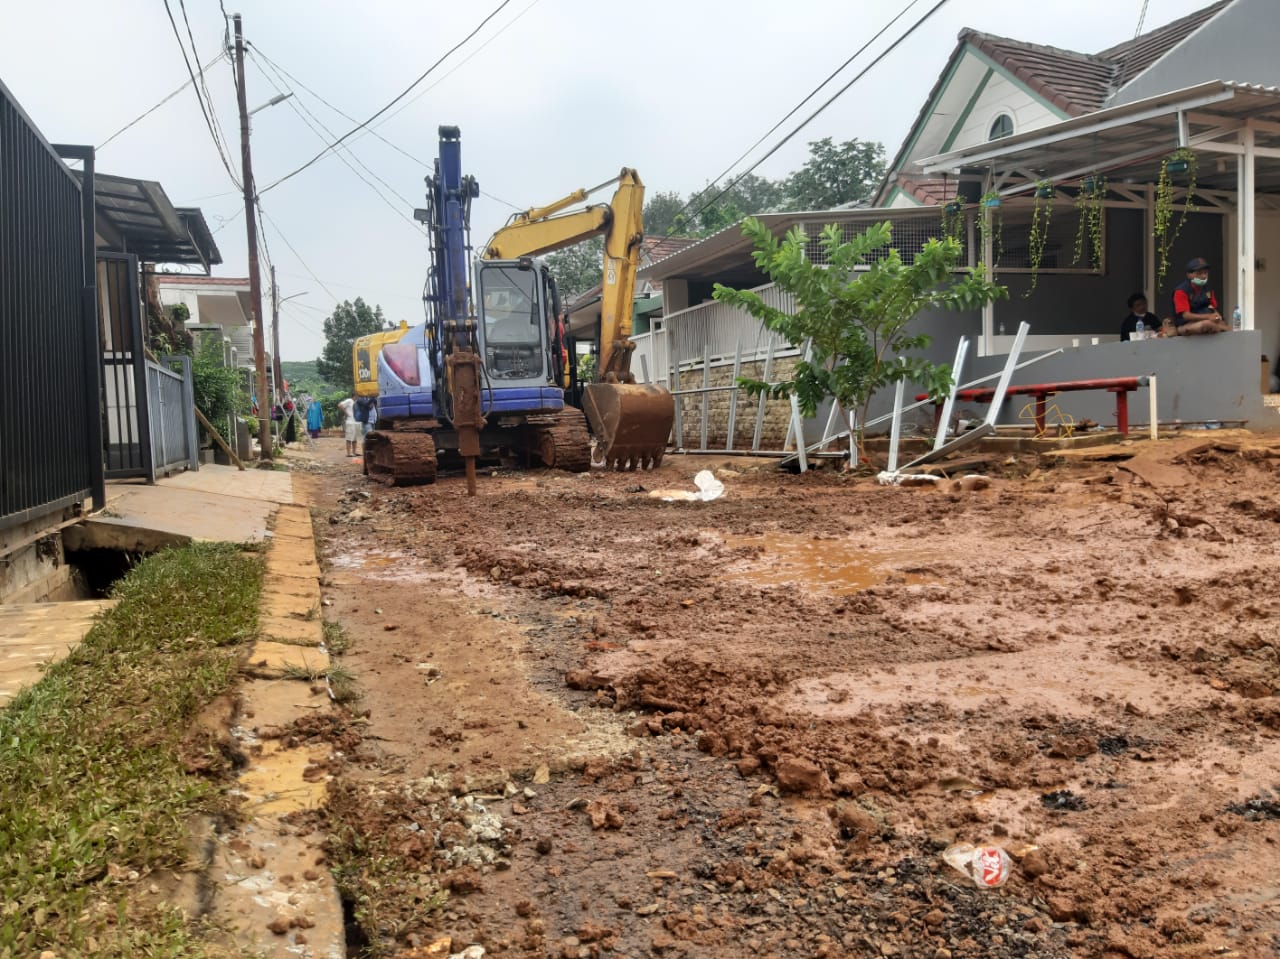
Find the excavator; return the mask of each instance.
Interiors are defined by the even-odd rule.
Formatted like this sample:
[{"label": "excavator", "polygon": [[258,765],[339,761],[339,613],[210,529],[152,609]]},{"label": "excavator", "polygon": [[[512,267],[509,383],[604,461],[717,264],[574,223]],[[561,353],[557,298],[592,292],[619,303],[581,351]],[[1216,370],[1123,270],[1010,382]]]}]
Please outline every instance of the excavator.
[{"label": "excavator", "polygon": [[613,181],[516,216],[493,236],[470,276],[470,203],[480,193],[474,177],[462,175],[459,128],[442,125],[433,174],[428,177],[428,206],[414,214],[428,229],[432,261],[424,294],[426,322],[375,342],[358,342],[352,352],[356,369],[377,367],[378,424],[365,438],[364,470],[371,479],[396,486],[434,482],[439,459],[462,461],[469,495],[476,495],[476,459],[532,463],[575,472],[587,471],[591,463],[590,440],[582,412],[564,403],[569,371],[559,293],[548,267],[534,257],[603,233],[605,240],[601,361],[595,382],[585,385],[583,404],[605,464],[618,470],[659,465],[674,419],[673,397],[662,387],[636,384],[630,369],[632,299],[640,246],[643,187],[633,170],[622,170],[613,204],[557,216],[564,209]]}]

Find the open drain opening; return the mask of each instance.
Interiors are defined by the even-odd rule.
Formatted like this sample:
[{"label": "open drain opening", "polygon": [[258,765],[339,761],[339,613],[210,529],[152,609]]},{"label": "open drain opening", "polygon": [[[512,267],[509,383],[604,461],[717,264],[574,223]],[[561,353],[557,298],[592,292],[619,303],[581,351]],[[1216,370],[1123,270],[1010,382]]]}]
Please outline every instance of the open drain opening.
[{"label": "open drain opening", "polygon": [[341,897],[345,938],[345,943],[349,954],[354,954],[358,950],[366,950],[370,945],[370,940],[356,915],[355,901],[346,894],[342,892]]},{"label": "open drain opening", "polygon": [[68,550],[65,554],[65,561],[72,571],[71,588],[78,595],[57,597],[61,599],[99,599],[108,597],[114,584],[128,574],[145,557],[142,553],[106,548],[91,548],[74,551]]}]

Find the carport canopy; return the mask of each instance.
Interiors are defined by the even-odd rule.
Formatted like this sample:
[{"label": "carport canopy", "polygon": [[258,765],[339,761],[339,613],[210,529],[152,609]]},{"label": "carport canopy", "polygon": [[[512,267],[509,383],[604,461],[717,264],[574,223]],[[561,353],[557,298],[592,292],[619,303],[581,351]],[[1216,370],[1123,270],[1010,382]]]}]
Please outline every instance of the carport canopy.
[{"label": "carport canopy", "polygon": [[925,174],[983,178],[988,187],[1004,196],[1028,193],[1045,180],[1057,185],[1102,174],[1122,184],[1155,184],[1159,179],[1164,159],[1183,146],[1201,154],[1237,158],[1237,163],[1198,163],[1196,192],[1217,191],[1235,195],[1238,218],[1238,283],[1246,328],[1254,328],[1255,205],[1280,206],[1280,89],[1218,80],[1066,120],[1039,129],[921,160],[918,165]]}]

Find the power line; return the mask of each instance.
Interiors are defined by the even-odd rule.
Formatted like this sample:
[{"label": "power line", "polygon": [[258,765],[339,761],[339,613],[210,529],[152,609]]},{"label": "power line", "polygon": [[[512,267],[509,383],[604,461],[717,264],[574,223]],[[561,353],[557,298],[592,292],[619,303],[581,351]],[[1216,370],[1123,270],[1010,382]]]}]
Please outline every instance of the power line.
[{"label": "power line", "polygon": [[[101,151],[105,146],[159,109],[184,91],[188,86],[192,85],[193,80],[189,79],[153,106],[119,129],[100,144],[95,147],[95,151]],[[225,57],[225,53],[219,53],[200,69],[208,70]]]},{"label": "power line", "polygon": [[[312,89],[264,53],[258,45],[246,41],[246,45],[250,46],[255,54],[281,75],[293,84],[308,92],[323,104],[344,118],[352,122],[358,122],[354,117],[339,108]],[[431,164],[415,156],[389,140],[371,128],[366,131],[413,162],[429,169]]]},{"label": "power line", "polygon": [[699,216],[763,163],[775,154],[811,122],[887,56],[934,15],[949,0],[939,0],[936,4],[865,67],[805,119],[750,167],[692,214],[692,218]]},{"label": "power line", "polygon": [[215,130],[221,142],[223,150],[227,148],[227,139],[225,133],[221,128],[217,113],[214,107],[214,101],[205,81],[204,70],[200,65],[197,48],[192,30],[185,7],[185,0],[179,0],[180,9],[191,47],[192,57],[196,64],[198,71],[199,87],[208,106]]},{"label": "power line", "polygon": [[270,184],[259,192],[265,193],[303,171],[321,159],[351,136],[366,127],[407,95],[450,56],[469,41],[513,0],[503,0],[497,7],[491,12],[465,37],[452,47],[402,92],[367,119],[327,146],[319,153],[301,166]]},{"label": "power line", "polygon": [[[481,52],[504,33],[541,1],[533,0],[526,7],[453,67],[433,83],[421,90],[412,98],[377,124],[381,126],[419,100]],[[372,129],[367,132],[374,133]]]},{"label": "power line", "polygon": [[177,42],[181,52],[203,116],[222,163],[232,181],[238,187],[242,189],[242,185],[235,175],[217,134],[210,116],[211,102],[208,110],[197,81],[195,71],[192,66],[168,0],[163,1]]},{"label": "power line", "polygon": [[[402,196],[388,183],[379,176],[356,156],[349,145],[344,144],[340,149],[335,151],[335,155],[363,182],[399,217],[411,226],[415,233],[421,234],[422,230],[418,223],[405,214],[403,210],[392,203],[365,177],[351,164],[352,160],[367,172],[403,203],[412,210],[414,204]],[[322,142],[326,141],[326,133],[332,138],[333,132],[303,104],[300,109],[294,97],[286,101],[301,120]],[[280,94],[285,92],[272,76],[258,63],[256,53],[254,61],[260,72]]]},{"label": "power line", "polygon": [[269,222],[279,237],[293,254],[298,262],[335,303],[342,301],[335,295],[315,273],[297,251],[275,222],[266,212],[258,200],[254,200],[262,217]]},{"label": "power line", "polygon": [[[811,100],[838,75],[842,72],[916,5],[919,0],[911,0],[888,22],[853,54],[834,70],[772,127],[751,145],[720,174],[709,182],[713,185],[718,184],[721,179],[731,173],[731,171]],[[691,207],[696,204],[704,191],[698,191],[675,216],[680,217]]]}]

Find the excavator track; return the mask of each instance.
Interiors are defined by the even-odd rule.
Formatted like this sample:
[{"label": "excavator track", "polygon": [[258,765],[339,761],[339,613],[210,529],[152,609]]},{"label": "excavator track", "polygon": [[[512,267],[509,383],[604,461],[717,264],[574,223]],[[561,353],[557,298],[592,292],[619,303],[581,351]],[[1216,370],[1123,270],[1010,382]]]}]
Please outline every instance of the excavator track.
[{"label": "excavator track", "polygon": [[364,472],[371,479],[389,486],[423,485],[433,483],[436,477],[437,462],[434,442],[430,434],[422,432],[374,430],[364,438]]},{"label": "excavator track", "polygon": [[565,407],[557,416],[557,420],[553,425],[535,427],[533,449],[543,464],[551,468],[577,473],[588,471],[591,462],[590,437],[582,411]]}]

